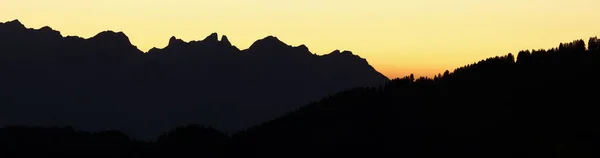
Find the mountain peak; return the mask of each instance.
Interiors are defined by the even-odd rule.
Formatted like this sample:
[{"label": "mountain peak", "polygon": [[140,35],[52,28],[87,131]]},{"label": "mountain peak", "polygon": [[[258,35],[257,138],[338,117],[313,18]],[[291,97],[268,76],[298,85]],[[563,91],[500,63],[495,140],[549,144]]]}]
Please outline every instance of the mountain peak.
[{"label": "mountain peak", "polygon": [[[138,121],[161,122],[160,128],[186,123],[191,120],[204,124],[224,124],[220,128],[228,129],[232,132],[278,116],[290,110],[297,109],[303,105],[346,89],[382,83],[388,80],[366,63],[353,58],[321,57],[308,52],[305,45],[287,45],[274,36],[267,36],[255,42],[250,49],[240,50],[234,46],[225,46],[230,42],[228,37],[213,33],[203,41],[195,41],[181,40],[174,36],[165,36],[163,42],[170,42],[165,48],[153,48],[144,53],[131,44],[124,32],[108,31],[101,32],[90,38],[82,38],[77,36],[55,37],[45,33],[52,28],[44,27],[39,30],[14,27],[3,23],[0,27],[0,40],[7,43],[0,53],[1,61],[11,61],[0,64],[0,72],[11,77],[1,81],[14,85],[0,87],[0,94],[22,90],[22,85],[31,85],[30,80],[32,76],[42,85],[26,86],[29,91],[41,92],[34,95],[19,93],[13,98],[52,99],[48,104],[40,102],[35,106],[63,105],[69,109],[50,108],[47,113],[65,118],[47,122],[46,116],[28,115],[16,115],[12,122],[0,121],[0,125],[28,120],[33,124],[48,123],[70,124],[95,129],[121,128],[136,134],[135,137],[140,139],[158,136],[157,128],[143,126],[146,122]],[[80,118],[79,113],[87,113],[86,109],[100,107],[102,111],[91,117]],[[189,111],[176,118],[156,117],[179,112],[182,110]],[[0,109],[0,115],[22,111],[19,107],[9,111]],[[132,121],[111,119],[125,117],[140,118]],[[247,105],[251,105],[254,110],[240,115],[239,111],[249,110]],[[89,100],[98,100],[101,102],[85,104],[79,102]],[[42,83],[56,83],[56,81],[70,81],[55,85],[47,85]],[[86,100],[76,99],[84,94]],[[268,96],[266,100],[256,99]],[[142,107],[129,103],[139,103]],[[66,86],[70,89],[59,89]],[[188,105],[199,105],[192,108]],[[138,109],[148,107],[143,111]]]},{"label": "mountain peak", "polygon": [[44,31],[55,31],[50,27],[48,26],[44,26],[39,29],[39,30]]},{"label": "mountain peak", "polygon": [[330,53],[325,55],[326,56],[338,57],[345,58],[358,58],[356,57],[360,58],[359,56],[352,53],[351,51],[347,50],[339,51],[341,50],[334,50],[334,51]]},{"label": "mountain peak", "polygon": [[268,48],[279,47],[287,47],[288,45],[277,38],[278,37],[272,36],[268,36],[264,38],[256,41],[249,47],[251,48],[255,48],[264,47]]},{"label": "mountain peak", "polygon": [[10,21],[4,23],[4,24],[12,27],[21,28],[25,28],[25,26],[17,19]]},{"label": "mountain peak", "polygon": [[97,34],[93,37],[91,38],[111,38],[124,39],[128,39],[128,37],[122,32],[117,32],[110,30],[106,30],[108,31],[103,31]]},{"label": "mountain peak", "polygon": [[169,40],[168,46],[171,46],[178,45],[186,42],[182,41],[184,40],[179,39],[174,36],[171,36]]},{"label": "mountain peak", "polygon": [[154,52],[162,50],[161,49],[154,47],[148,50],[150,51],[147,52]]},{"label": "mountain peak", "polygon": [[299,49],[304,52],[310,52],[308,47],[306,45],[302,44],[296,47],[295,48]]},{"label": "mountain peak", "polygon": [[229,46],[231,45],[231,42],[229,41],[227,36],[223,35],[222,34],[221,41],[222,43]]},{"label": "mountain peak", "polygon": [[218,42],[218,35],[215,31],[214,33],[212,33],[203,40],[204,41]]},{"label": "mountain peak", "polygon": [[346,55],[354,55],[351,51],[345,50],[341,52],[341,54]]},{"label": "mountain peak", "polygon": [[131,45],[131,42],[130,42],[128,37],[122,32],[115,32],[111,30],[107,30],[109,31],[104,31],[99,33],[91,38],[92,40],[96,40],[101,42],[104,43],[122,44]]},{"label": "mountain peak", "polygon": [[281,40],[274,36],[268,36],[260,40],[265,41],[272,43],[278,43],[285,44],[285,43],[281,41]]},{"label": "mountain peak", "polygon": [[56,37],[62,37],[61,33],[60,32],[55,30],[48,26],[44,26],[39,29],[37,31],[42,33]]}]

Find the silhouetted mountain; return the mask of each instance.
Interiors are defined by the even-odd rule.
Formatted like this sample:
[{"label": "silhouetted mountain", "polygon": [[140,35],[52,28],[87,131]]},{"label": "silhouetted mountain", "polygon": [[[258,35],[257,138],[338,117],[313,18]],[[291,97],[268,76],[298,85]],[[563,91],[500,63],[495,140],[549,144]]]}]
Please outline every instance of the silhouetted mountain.
[{"label": "silhouetted mountain", "polygon": [[[284,116],[247,129],[234,135],[235,157],[313,157],[347,157],[352,156],[383,157],[595,157],[600,140],[600,128],[595,125],[600,119],[596,89],[600,88],[595,76],[600,70],[600,53],[598,49],[600,42],[594,37],[589,40],[587,51],[583,40],[560,44],[559,48],[547,50],[520,51],[516,60],[512,54],[488,59],[437,75],[433,78],[416,78],[412,75],[395,79],[382,86],[358,88],[345,91],[303,107]],[[302,146],[298,144],[311,144]]]},{"label": "silhouetted mountain", "polygon": [[222,36],[220,41],[216,33],[211,34],[203,40],[186,42],[174,37],[170,37],[168,46],[162,49],[154,48],[145,53],[133,46],[123,32],[104,31],[88,39],[70,36],[64,37],[59,32],[47,27],[39,29],[29,29],[16,20],[0,24],[0,93],[0,125],[67,125],[92,131],[112,129],[120,130],[137,138],[154,138],[161,132],[176,126],[189,123],[210,124],[216,128],[231,132],[274,118],[310,102],[348,88],[383,84],[389,80],[370,66],[365,60],[350,53],[338,55],[316,55],[310,52],[306,46],[292,47],[272,36],[256,41],[249,49],[241,50],[232,45],[226,36]]},{"label": "silhouetted mountain", "polygon": [[[216,157],[262,157],[472,157],[596,157],[596,151],[600,143],[600,128],[595,125],[600,119],[596,90],[600,87],[595,75],[600,70],[600,40],[594,37],[589,40],[587,49],[583,39],[561,44],[558,48],[520,51],[516,58],[512,54],[490,58],[437,75],[433,78],[408,76],[394,79],[382,85],[369,87],[360,87],[340,92],[292,111],[282,116],[239,132],[230,137],[209,126],[191,125],[181,126],[163,134],[155,141],[137,141],[120,132],[111,130],[93,133],[77,131],[72,128],[40,127],[8,127],[0,129],[0,157],[80,157],[85,154],[91,157]],[[259,68],[278,64],[274,62],[256,61],[263,58],[249,58],[256,54],[278,53],[274,51],[257,52],[251,48],[242,53],[228,55],[237,56],[239,60],[250,60],[249,66],[253,64],[266,64],[248,68],[241,72],[263,70]],[[185,63],[186,65],[166,65],[181,68],[189,66],[205,66],[190,62],[165,61],[160,59],[178,60],[148,56],[154,62],[143,62],[145,70],[161,70],[165,63]],[[337,63],[359,59],[350,52],[335,51],[329,55],[306,57]],[[170,92],[157,94],[142,93],[149,97],[178,97],[169,95],[179,88],[153,86],[141,92]],[[170,70],[143,72],[155,72],[155,78],[142,80],[151,86],[153,82],[168,80],[174,84],[187,81],[164,77]],[[22,110],[36,101],[13,97],[4,91],[3,103],[17,103]],[[271,46],[262,46],[258,43],[257,47],[267,50],[284,49],[275,37],[268,37],[261,42],[270,41],[278,44]],[[210,47],[202,42],[176,42],[182,47]],[[306,53],[306,47],[287,47],[287,52],[294,52],[299,57]],[[168,48],[154,50],[158,54],[168,54]],[[25,84],[18,82],[14,85],[3,82],[3,86],[20,86]],[[239,82],[247,83],[264,78],[259,75],[253,80]],[[36,65],[23,66],[34,70]],[[42,94],[40,91],[22,94]],[[49,97],[46,103],[55,103]],[[291,63],[295,60],[281,58]],[[76,99],[84,104],[86,99]],[[128,83],[120,86],[131,88]],[[283,75],[292,75],[285,72],[279,72]],[[273,73],[271,68],[264,71]],[[252,92],[239,88],[245,93]],[[238,86],[254,86],[239,84]],[[191,71],[186,69],[172,69]]]},{"label": "silhouetted mountain", "polygon": [[[393,157],[594,157],[600,141],[600,129],[595,125],[600,119],[595,90],[600,87],[594,76],[600,62],[600,42],[595,37],[590,39],[587,50],[582,39],[547,50],[521,50],[516,58],[512,54],[487,59],[437,75],[433,79],[424,77],[416,78],[412,75],[396,79],[379,86],[355,88],[341,92],[290,112],[283,116],[239,132],[230,137],[209,126],[192,125],[180,126],[163,134],[155,141],[137,141],[118,131],[108,131],[92,133],[77,131],[72,128],[40,127],[8,127],[0,129],[0,157],[79,157],[84,154],[93,157],[148,157],[153,158],[202,157],[245,157]],[[328,56],[351,55],[351,53],[336,51]]]}]

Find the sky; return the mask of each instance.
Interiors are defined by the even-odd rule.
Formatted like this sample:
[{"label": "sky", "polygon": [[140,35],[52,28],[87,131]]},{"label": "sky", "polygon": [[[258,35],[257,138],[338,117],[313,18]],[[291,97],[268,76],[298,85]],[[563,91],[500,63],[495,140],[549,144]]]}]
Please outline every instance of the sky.
[{"label": "sky", "polygon": [[90,1],[76,0],[0,0],[0,21],[4,22],[18,19],[29,28],[37,28],[49,26],[65,35],[75,35],[87,38],[105,30],[122,31],[130,38],[131,42],[144,52],[154,47],[162,48],[166,46],[170,37],[175,36],[186,41],[203,39],[211,33],[216,32],[220,35],[227,35],[230,41],[240,49],[246,49],[255,41],[270,35],[274,35],[287,44],[295,46],[305,43],[314,54],[326,54],[336,50],[348,50],[366,59],[375,68],[390,78],[400,77],[413,73],[417,76],[430,76],[460,67],[490,57],[511,53],[516,54],[520,50],[557,47],[560,42],[569,42],[576,39],[587,39],[593,36],[600,36],[600,16],[599,12],[600,0],[283,0],[98,0]]}]

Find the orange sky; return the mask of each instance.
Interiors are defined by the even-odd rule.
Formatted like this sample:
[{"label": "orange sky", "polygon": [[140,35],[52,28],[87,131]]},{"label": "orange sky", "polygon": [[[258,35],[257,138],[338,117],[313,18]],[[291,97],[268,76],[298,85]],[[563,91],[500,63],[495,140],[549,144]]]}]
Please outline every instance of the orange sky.
[{"label": "orange sky", "polygon": [[187,41],[202,39],[213,32],[227,35],[233,44],[244,50],[256,40],[273,34],[290,45],[306,44],[313,53],[322,54],[328,53],[336,49],[350,50],[366,59],[378,70],[391,78],[407,75],[411,72],[418,76],[425,75],[429,76],[459,67],[491,56],[502,55],[524,49],[532,49],[556,47],[558,43],[587,38],[600,35],[600,15],[597,8],[600,4],[599,0],[421,0],[372,0],[366,1],[344,0],[188,0],[102,0],[91,1],[70,0],[1,0],[0,5],[0,21],[9,21],[17,18],[28,27],[37,28],[48,25],[66,35],[76,35],[84,37],[90,37],[103,30],[123,31],[129,36],[133,44],[145,51],[153,47],[163,47],[167,45],[169,37],[174,35]]}]

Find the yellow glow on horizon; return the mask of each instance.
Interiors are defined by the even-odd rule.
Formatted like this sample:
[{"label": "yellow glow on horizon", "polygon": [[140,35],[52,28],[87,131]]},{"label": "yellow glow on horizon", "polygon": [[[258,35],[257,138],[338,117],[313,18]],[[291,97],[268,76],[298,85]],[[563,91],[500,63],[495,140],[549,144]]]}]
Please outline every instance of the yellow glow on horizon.
[{"label": "yellow glow on horizon", "polygon": [[186,41],[203,39],[213,32],[228,36],[231,42],[243,50],[258,39],[273,35],[291,45],[306,44],[313,53],[326,54],[336,49],[349,50],[368,60],[371,65],[390,78],[399,77],[412,73],[418,76],[425,75],[430,76],[490,57],[510,53],[515,53],[520,50],[557,47],[558,43],[587,38],[600,35],[600,15],[597,8],[600,4],[598,0],[424,0],[417,1],[399,0],[371,0],[367,1],[341,0],[185,0],[104,0],[92,1],[70,0],[1,0],[0,5],[0,18],[2,22],[18,19],[28,27],[39,28],[46,25],[60,31],[64,35],[75,35],[83,37],[90,37],[104,30],[123,31],[137,47],[144,51],[154,47],[165,47],[170,36],[175,36]]}]

